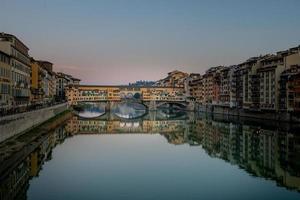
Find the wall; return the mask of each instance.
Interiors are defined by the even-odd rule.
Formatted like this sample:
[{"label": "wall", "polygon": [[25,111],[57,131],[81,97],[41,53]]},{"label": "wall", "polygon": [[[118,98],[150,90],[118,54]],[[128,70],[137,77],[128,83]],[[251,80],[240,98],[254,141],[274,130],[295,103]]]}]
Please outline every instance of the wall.
[{"label": "wall", "polygon": [[270,120],[286,122],[300,122],[300,117],[292,113],[285,112],[281,113],[273,112],[261,112],[249,111],[241,109],[232,108],[217,106],[207,106],[197,105],[196,107],[196,111],[207,113],[218,114],[220,114],[224,116],[233,116],[259,119],[266,120]]},{"label": "wall", "polygon": [[32,128],[37,126],[64,111],[68,109],[67,103],[62,103],[64,104],[61,104],[50,107],[37,110],[23,113],[1,117],[0,118],[0,142],[4,141],[5,140],[10,137],[14,136],[17,134],[23,133],[31,129]]}]

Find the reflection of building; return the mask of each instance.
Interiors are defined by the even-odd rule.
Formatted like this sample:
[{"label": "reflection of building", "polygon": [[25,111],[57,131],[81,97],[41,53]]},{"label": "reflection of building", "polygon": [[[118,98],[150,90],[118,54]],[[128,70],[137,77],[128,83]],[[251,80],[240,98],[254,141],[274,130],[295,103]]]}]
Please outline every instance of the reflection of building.
[{"label": "reflection of building", "polygon": [[2,200],[21,199],[26,196],[27,189],[29,185],[30,174],[29,171],[30,171],[29,166],[29,160],[30,159],[26,158],[20,162],[16,167],[10,170],[9,174],[8,174],[1,180],[0,185],[0,199]]},{"label": "reflection of building", "polygon": [[300,191],[300,135],[288,132],[278,130],[277,127],[266,128],[262,128],[245,123],[239,124],[226,121],[226,119],[215,120],[207,119],[202,119],[191,117],[180,120],[168,119],[157,119],[157,116],[133,120],[117,120],[83,119],[73,116],[67,123],[46,134],[34,141],[31,141],[23,148],[21,160],[19,157],[11,158],[14,162],[11,168],[7,167],[2,172],[0,186],[0,199],[24,199],[28,187],[30,179],[38,176],[43,164],[52,158],[52,150],[58,144],[63,143],[66,138],[77,134],[122,133],[135,133],[139,134],[144,133],[159,133],[165,137],[169,143],[176,145],[186,143],[192,145],[200,145],[206,152],[209,156],[220,159],[233,165],[240,166],[235,170],[243,170],[252,176],[265,178],[276,181],[277,185]]},{"label": "reflection of building", "polygon": [[143,120],[139,119],[131,121],[111,120],[103,120],[93,119],[95,120],[89,119],[90,120],[85,119],[81,119],[77,116],[73,116],[68,122],[66,129],[70,134],[99,133],[130,133],[164,133],[179,132],[177,131],[183,132],[185,124],[183,120]]},{"label": "reflection of building", "polygon": [[280,185],[300,191],[300,156],[300,142],[298,135],[274,130],[263,129],[253,126],[219,122],[208,120],[195,121],[202,127],[200,128],[194,128],[191,138],[196,140],[196,143],[201,145],[209,155],[220,158],[233,164],[238,165],[252,175],[275,180]]},{"label": "reflection of building", "polygon": [[263,177],[277,181],[281,185],[291,188],[296,189],[300,191],[300,174],[298,169],[300,168],[299,136],[291,133],[282,132],[275,130],[264,129],[250,125],[244,125],[226,122],[222,122],[202,119],[188,122],[185,120],[151,120],[141,119],[134,121],[126,121],[114,120],[110,121],[100,120],[84,120],[75,116],[67,123],[67,131],[70,135],[79,134],[97,134],[135,133],[160,133],[167,139],[169,143],[176,144],[180,144],[187,143],[191,145],[201,145],[210,156],[219,158],[236,165],[238,165],[249,173],[255,176]]},{"label": "reflection of building", "polygon": [[14,161],[12,167],[5,169],[4,173],[0,174],[1,175],[0,188],[0,199],[2,200],[21,199],[25,199],[27,195],[27,190],[29,186],[29,182],[32,177],[37,177],[41,169],[43,164],[51,158],[51,151],[57,144],[62,142],[67,137],[66,132],[63,126],[55,129],[54,131],[47,134],[33,142],[34,143],[27,144],[28,146],[22,150],[22,154],[16,154],[12,155],[17,157],[16,158],[12,157],[11,159]]}]

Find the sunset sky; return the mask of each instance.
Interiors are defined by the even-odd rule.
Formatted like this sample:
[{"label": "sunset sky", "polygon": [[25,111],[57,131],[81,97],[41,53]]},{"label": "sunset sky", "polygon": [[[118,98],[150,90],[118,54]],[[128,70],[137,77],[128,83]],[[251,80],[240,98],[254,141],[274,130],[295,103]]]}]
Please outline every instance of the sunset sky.
[{"label": "sunset sky", "polygon": [[0,31],[13,34],[20,38],[30,49],[30,55],[37,59],[47,60],[54,63],[56,71],[62,71],[73,75],[81,79],[83,84],[125,84],[139,80],[157,80],[164,77],[166,73],[175,69],[190,72],[202,73],[212,66],[237,64],[252,56],[284,50],[300,44],[300,0],[251,1],[233,0],[224,1],[178,0],[57,0],[1,0],[0,7]]}]

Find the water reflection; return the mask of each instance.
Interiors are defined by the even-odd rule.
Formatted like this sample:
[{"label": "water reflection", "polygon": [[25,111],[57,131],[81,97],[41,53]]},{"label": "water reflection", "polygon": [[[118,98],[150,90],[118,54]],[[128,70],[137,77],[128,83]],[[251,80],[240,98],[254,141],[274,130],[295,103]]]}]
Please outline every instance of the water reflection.
[{"label": "water reflection", "polygon": [[104,114],[105,112],[105,105],[101,103],[93,102],[87,102],[80,104],[80,103],[76,106],[74,106],[74,110],[77,115],[84,118],[95,118],[100,116]]},{"label": "water reflection", "polygon": [[178,109],[162,109],[158,110],[158,113],[164,117],[165,118],[179,118],[177,117],[182,116],[186,115],[186,112],[184,110]]},{"label": "water reflection", "polygon": [[122,118],[131,119],[141,117],[146,114],[147,110],[147,108],[142,104],[141,104],[134,102],[124,102],[116,105],[112,112],[118,116],[118,117]]},{"label": "water reflection", "polygon": [[[286,199],[296,199],[300,197],[300,153],[300,135],[296,132],[300,129],[287,125],[271,125],[268,123],[259,123],[247,121],[240,121],[237,123],[228,119],[220,118],[212,119],[206,116],[202,116],[191,113],[186,114],[184,118],[177,116],[170,118],[161,116],[159,112],[155,113],[149,113],[142,118],[127,120],[105,116],[95,119],[86,119],[74,115],[65,123],[34,141],[27,141],[23,139],[19,141],[24,147],[22,152],[17,152],[8,157],[5,154],[1,154],[1,170],[0,199],[26,199],[28,187],[33,194],[42,192],[37,189],[30,186],[31,179],[39,179],[39,175],[45,162],[52,162],[52,151],[58,144],[65,145],[64,141],[76,135],[91,137],[90,134],[142,134],[153,134],[158,133],[166,139],[169,144],[179,145],[186,144],[196,148],[203,149],[210,158],[216,158],[222,162],[218,164],[226,167],[227,163],[239,167],[235,170],[246,172],[250,176],[259,177],[268,180],[269,183],[277,183],[272,188],[279,188],[279,186],[292,191],[288,193],[283,193],[283,191],[278,189],[276,193],[284,195]],[[190,159],[191,163],[200,158],[191,156],[188,152],[183,155]],[[0,146],[0,150],[9,149],[11,143],[7,143]],[[194,180],[190,180],[190,192],[193,192]],[[187,165],[185,170],[193,169],[192,166]],[[253,194],[260,192],[259,188],[256,192],[253,188]],[[206,160],[202,160],[202,165],[205,164]],[[281,197],[275,195],[274,199]],[[181,149],[177,149],[177,155]],[[43,176],[51,176],[49,173]],[[219,188],[215,188],[217,193]],[[117,175],[113,178],[118,179]],[[87,154],[90,152],[87,148]],[[215,180],[221,182],[224,180]],[[74,167],[73,171],[78,168]],[[197,177],[197,173],[193,176]],[[124,152],[126,155],[126,148]],[[179,191],[172,191],[175,193]]]},{"label": "water reflection", "polygon": [[[49,131],[47,135],[42,135],[38,137],[34,141],[30,141],[32,137],[20,137],[12,142],[13,141],[8,141],[0,144],[1,155],[0,160],[1,165],[0,170],[0,200],[23,199],[27,199],[27,192],[32,178],[38,177],[44,163],[50,161],[52,158],[52,150],[58,145],[63,143],[68,136],[65,128],[65,124],[62,125],[58,126],[55,130]],[[20,146],[22,149],[22,151],[17,151],[15,146]],[[16,151],[14,153],[11,151]]]}]

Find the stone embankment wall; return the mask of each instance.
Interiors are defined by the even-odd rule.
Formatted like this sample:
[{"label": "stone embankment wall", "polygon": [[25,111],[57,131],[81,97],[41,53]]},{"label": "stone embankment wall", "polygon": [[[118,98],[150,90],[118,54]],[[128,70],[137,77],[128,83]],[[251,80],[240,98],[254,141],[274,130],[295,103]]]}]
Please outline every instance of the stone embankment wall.
[{"label": "stone embankment wall", "polygon": [[216,114],[220,114],[225,116],[230,115],[240,117],[246,117],[260,119],[277,121],[286,122],[300,122],[300,117],[298,116],[293,113],[284,112],[280,113],[272,112],[249,111],[241,109],[232,108],[217,106],[207,106],[197,105],[196,107],[196,111],[201,112]]},{"label": "stone embankment wall", "polygon": [[53,106],[37,110],[23,113],[16,114],[2,117],[0,117],[0,142],[1,142],[15,135],[23,133],[37,126],[63,112],[67,110],[68,108],[67,102],[62,104],[60,104]]}]

